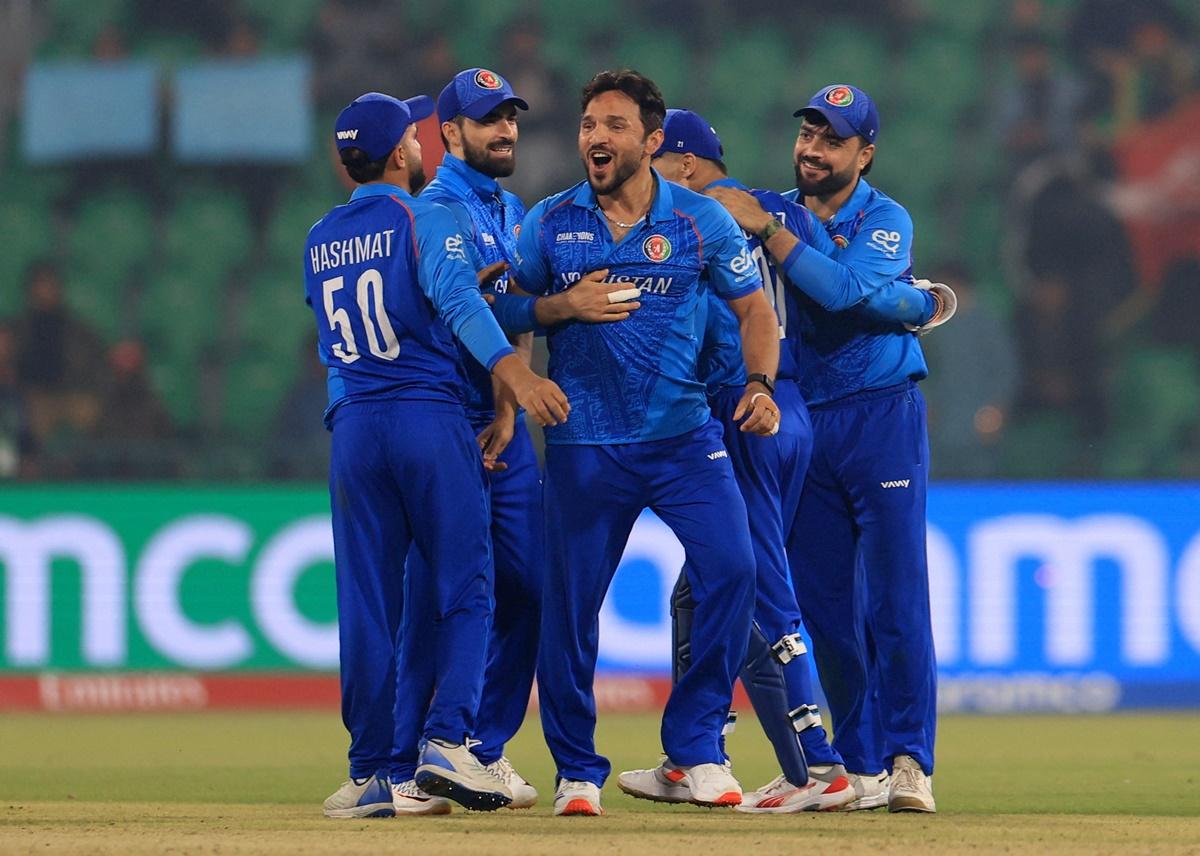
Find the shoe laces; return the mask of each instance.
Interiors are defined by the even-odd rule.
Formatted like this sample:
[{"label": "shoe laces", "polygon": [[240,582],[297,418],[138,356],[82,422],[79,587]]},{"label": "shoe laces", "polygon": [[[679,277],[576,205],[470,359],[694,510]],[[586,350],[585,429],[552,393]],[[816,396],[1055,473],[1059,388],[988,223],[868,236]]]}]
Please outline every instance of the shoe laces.
[{"label": "shoe laces", "polygon": [[781,793],[791,790],[795,790],[795,786],[782,774],[767,784],[757,790],[761,794],[765,796]]},{"label": "shoe laces", "polygon": [[910,761],[895,764],[892,771],[893,787],[898,790],[918,791],[923,790],[922,785],[924,773],[916,763]]},{"label": "shoe laces", "polygon": [[562,794],[581,792],[587,792],[593,786],[591,782],[572,780],[564,780],[559,783],[558,792]]},{"label": "shoe laces", "polygon": [[413,797],[425,796],[420,790],[416,784],[415,779],[409,779],[392,786],[401,796]]},{"label": "shoe laces", "polygon": [[500,758],[490,764],[486,765],[486,768],[491,775],[506,784],[508,784],[520,778],[512,764],[505,756],[501,756]]}]

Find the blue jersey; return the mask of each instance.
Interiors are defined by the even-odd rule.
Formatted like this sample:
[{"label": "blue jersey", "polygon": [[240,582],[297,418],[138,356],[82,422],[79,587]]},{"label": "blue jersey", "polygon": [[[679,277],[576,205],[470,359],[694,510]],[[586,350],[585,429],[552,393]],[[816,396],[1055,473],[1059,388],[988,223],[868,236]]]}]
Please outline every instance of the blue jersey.
[{"label": "blue jersey", "polygon": [[[916,336],[866,312],[844,311],[865,304],[882,289],[894,283],[912,284],[912,221],[904,208],[861,178],[850,198],[823,227],[835,246],[830,253],[821,252],[820,245],[803,243],[781,265],[789,282],[802,292],[800,327],[801,359],[800,386],[806,402],[813,407],[863,391],[888,387],[909,380],[921,380],[927,375],[927,367]],[[920,305],[926,321],[929,316],[931,302]],[[795,201],[796,190],[783,195]],[[922,291],[922,300],[930,300]]]},{"label": "blue jersey", "polygon": [[[497,180],[481,173],[450,153],[446,153],[435,177],[420,193],[421,199],[445,205],[454,214],[461,232],[467,240],[468,254],[477,270],[503,260],[515,266],[517,237],[525,212],[525,206],[516,195],[501,188]],[[463,377],[465,398],[469,416],[476,423],[491,421],[495,415],[491,374],[460,345],[460,369]],[[492,293],[506,293],[509,277],[507,272],[485,289]]]},{"label": "blue jersey", "polygon": [[313,226],[308,235],[305,257],[306,300],[316,315],[321,362],[328,366],[329,405],[324,415],[327,426],[336,407],[350,400],[404,399],[462,403],[455,335],[490,369],[503,356],[513,351],[481,296],[454,216],[444,207],[413,197],[400,187],[386,184],[358,186],[348,203],[335,208]]},{"label": "blue jersey", "polygon": [[591,187],[585,182],[536,204],[525,219],[518,245],[520,259],[516,277],[521,287],[537,295],[562,292],[591,271],[608,267],[610,281],[627,281],[641,289],[641,308],[624,321],[612,323],[567,322],[548,331],[549,373],[570,400],[573,408],[569,421],[546,430],[547,444],[616,444],[646,442],[677,436],[702,426],[711,417],[704,386],[696,377],[697,362],[705,320],[705,292],[710,289],[725,301],[743,297],[761,287],[761,279],[742,234],[730,215],[714,200],[664,181],[655,171],[655,195],[648,214],[615,245]]},{"label": "blue jersey", "polygon": [[[777,315],[781,340],[778,378],[800,380],[803,360],[803,330],[809,322],[806,313],[812,301],[796,288],[789,286],[787,278],[756,236],[743,232],[764,282],[764,289]],[[710,306],[700,363],[700,378],[706,383],[710,396],[724,387],[744,385],[746,372],[742,355],[739,326],[728,306]],[[863,303],[847,311],[858,312],[868,319],[887,324],[895,332],[903,321],[917,326],[929,320],[934,310],[934,301],[928,294],[900,279],[888,284],[866,297]],[[763,208],[808,246],[826,256],[833,256],[839,249],[811,211],[773,191],[749,190]],[[748,190],[734,179],[724,178],[710,184]]]}]

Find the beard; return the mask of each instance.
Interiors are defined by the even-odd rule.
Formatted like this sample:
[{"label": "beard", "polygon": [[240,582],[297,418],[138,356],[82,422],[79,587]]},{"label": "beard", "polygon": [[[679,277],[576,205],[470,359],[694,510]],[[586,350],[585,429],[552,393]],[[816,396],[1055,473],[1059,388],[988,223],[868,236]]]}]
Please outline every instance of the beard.
[{"label": "beard", "polygon": [[832,172],[817,180],[810,180],[803,177],[800,161],[794,164],[796,187],[801,196],[828,197],[840,191],[856,179],[853,163],[840,173]]},{"label": "beard", "polygon": [[[515,170],[515,140],[503,138],[486,145],[476,146],[464,139],[463,144],[464,161],[471,167],[481,173],[492,178],[501,178],[511,176]],[[490,146],[508,145],[514,147],[511,153],[503,154],[493,151]]]},{"label": "beard", "polygon": [[614,157],[610,164],[607,177],[603,179],[592,179],[590,156],[584,155],[583,162],[589,184],[596,195],[608,195],[614,192],[638,171],[640,164],[640,154],[630,154],[622,155],[617,153],[607,152]]},{"label": "beard", "polygon": [[410,194],[415,195],[423,188],[426,182],[426,176],[420,159],[417,159],[414,164],[409,173],[409,190]]}]

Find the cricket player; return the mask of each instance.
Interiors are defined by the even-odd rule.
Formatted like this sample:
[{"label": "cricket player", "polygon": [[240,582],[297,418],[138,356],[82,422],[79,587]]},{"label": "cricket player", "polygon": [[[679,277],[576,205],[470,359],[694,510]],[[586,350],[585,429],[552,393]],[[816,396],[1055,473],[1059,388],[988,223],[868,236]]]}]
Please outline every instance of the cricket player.
[{"label": "cricket player", "polygon": [[[796,590],[834,722],[835,744],[851,773],[857,796],[850,808],[888,806],[891,811],[936,811],[931,784],[936,716],[936,677],[930,616],[925,524],[928,453],[924,403],[916,383],[928,373],[916,335],[885,329],[849,309],[896,280],[911,281],[913,229],[905,209],[865,181],[875,154],[880,116],[868,95],[856,87],[838,84],[822,88],[795,115],[802,119],[793,153],[797,188],[791,196],[815,214],[838,249],[830,255],[785,227],[751,195],[729,187],[711,190],[745,230],[758,235],[789,283],[804,293],[800,384],[813,425],[813,455],[788,550]],[[943,315],[952,309],[944,292],[930,291]]]},{"label": "cricket player", "polygon": [[[482,298],[456,222],[447,209],[411,196],[424,182],[415,122],[433,113],[433,100],[421,95],[404,101],[370,92],[343,109],[336,122],[335,139],[348,174],[360,185],[347,203],[332,210],[310,229],[304,259],[307,300],[316,315],[320,355],[328,370],[329,405],[324,418],[332,433],[330,484],[338,603],[343,720],[351,736],[349,778],[324,804],[326,816],[345,818],[394,814],[395,799],[423,791],[482,811],[509,804],[513,794],[472,755],[467,744],[474,732],[491,611],[492,565],[482,461],[461,401],[456,338],[544,424],[563,424],[570,407],[555,383],[536,377],[514,352]],[[406,576],[424,575],[425,601],[407,604],[409,612],[429,611],[436,686],[427,697],[396,696],[396,674],[413,666],[396,657],[403,605],[404,558],[411,547],[422,555],[425,565]],[[391,781],[396,708],[411,705],[423,713],[422,746],[413,781]]]},{"label": "cricket player", "polygon": [[[516,277],[522,288],[540,297],[527,299],[526,316],[548,326],[549,370],[575,404],[570,422],[547,429],[545,505],[548,559],[538,672],[542,722],[559,778],[554,810],[557,815],[600,815],[600,789],[610,772],[609,762],[595,751],[594,677],[600,607],[638,514],[648,506],[673,529],[691,560],[688,571],[695,599],[692,668],[674,688],[663,716],[661,738],[667,757],[660,770],[695,804],[736,805],[742,790],[727,768],[719,739],[749,637],[755,566],[744,508],[718,422],[713,420],[696,369],[707,289],[726,301],[739,323],[746,368],[750,373],[773,378],[779,361],[776,322],[751,254],[734,222],[711,200],[661,179],[649,166],[661,143],[665,106],[655,83],[633,71],[599,72],[582,90],[579,148],[587,180],[534,206],[522,226]],[[636,308],[618,323],[557,322],[571,292],[589,277],[629,283]],[[734,411],[741,431],[766,435],[779,429],[779,409],[765,384],[751,381]]]},{"label": "cricket player", "polygon": [[[539,795],[504,756],[504,745],[521,727],[527,708],[536,665],[544,559],[541,474],[525,421],[508,389],[494,383],[491,373],[460,343],[460,363],[468,416],[488,466],[492,547],[495,571],[495,605],[482,692],[473,753],[513,791],[512,809],[532,807]],[[517,111],[529,108],[502,76],[485,68],[470,68],[459,73],[443,88],[436,105],[446,152],[435,177],[422,191],[420,199],[441,204],[454,214],[473,268],[480,272],[492,265],[515,265],[517,235],[526,210],[518,197],[502,188],[497,180],[513,174],[518,133]],[[415,766],[419,719],[397,715],[397,742],[412,747],[403,767]],[[434,678],[428,657],[417,657],[427,668],[400,675],[401,692],[431,686]],[[532,332],[514,337],[515,349],[528,366],[531,353]],[[506,292],[509,277],[505,271],[486,288],[491,293]],[[409,567],[424,560],[415,552],[409,556]],[[416,630],[415,646],[430,637]],[[504,449],[498,457],[492,454],[495,447]]]},{"label": "cricket player", "polygon": [[[711,300],[700,363],[700,379],[706,383],[714,415],[724,424],[726,442],[747,508],[757,567],[755,618],[748,655],[740,676],[784,772],[767,785],[744,795],[738,811],[755,813],[787,813],[841,808],[856,798],[840,756],[829,744],[816,702],[808,653],[800,634],[801,617],[786,558],[787,537],[792,529],[812,448],[812,432],[808,412],[798,388],[800,292],[788,288],[776,265],[766,259],[758,236],[746,234],[754,259],[759,263],[765,289],[776,309],[781,345],[779,373],[775,380],[775,398],[782,412],[780,433],[767,439],[739,434],[730,418],[746,382],[735,322],[719,301]],[[723,147],[714,127],[692,110],[667,110],[663,144],[652,163],[663,176],[701,193],[712,187],[747,188],[727,176]],[[937,305],[930,293],[896,281],[875,292],[858,310],[881,323],[918,325],[932,320]],[[808,210],[770,191],[750,191],[783,224],[829,253],[835,248]],[[686,669],[690,642],[691,599],[684,573],[672,597],[676,677]],[[676,802],[674,788],[668,780],[648,781],[649,798]],[[640,775],[624,773],[622,780]]]}]

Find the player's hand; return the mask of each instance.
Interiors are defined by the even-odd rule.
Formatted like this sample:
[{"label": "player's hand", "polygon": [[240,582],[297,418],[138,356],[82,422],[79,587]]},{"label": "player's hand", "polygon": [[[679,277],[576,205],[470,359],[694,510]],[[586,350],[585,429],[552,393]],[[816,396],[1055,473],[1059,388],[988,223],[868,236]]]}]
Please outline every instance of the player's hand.
[{"label": "player's hand", "polygon": [[763,209],[757,198],[745,191],[730,187],[716,187],[707,189],[704,193],[719,201],[733,217],[741,228],[753,234],[759,234],[771,221],[774,217]]},{"label": "player's hand", "polygon": [[499,456],[503,453],[513,438],[515,431],[515,413],[509,409],[504,412],[497,412],[496,418],[475,438],[483,456],[483,462],[485,469],[491,472],[499,472],[507,469],[507,464],[499,460]]},{"label": "player's hand", "polygon": [[936,306],[934,313],[930,320],[920,326],[904,325],[912,332],[924,335],[950,320],[955,314],[957,307],[957,297],[951,288],[946,284],[932,282],[926,279],[920,279],[913,283],[914,287],[928,292],[933,296]]},{"label": "player's hand", "polygon": [[565,395],[555,382],[542,378],[531,371],[527,371],[529,377],[513,387],[518,403],[533,415],[538,424],[544,427],[557,425],[566,422],[571,408]]},{"label": "player's hand", "polygon": [[507,271],[509,267],[508,261],[498,261],[487,266],[477,272],[477,281],[481,289],[489,287]]},{"label": "player's hand", "polygon": [[778,433],[781,421],[781,412],[778,406],[767,392],[758,390],[752,384],[746,391],[739,402],[733,416],[735,422],[745,417],[745,421],[740,425],[740,431],[756,434],[760,436],[771,436]]},{"label": "player's hand", "polygon": [[641,304],[638,299],[613,301],[609,296],[635,288],[630,282],[607,283],[602,280],[609,274],[608,269],[601,269],[587,274],[563,293],[572,319],[595,323],[614,322],[624,320],[634,311],[640,308]]}]

